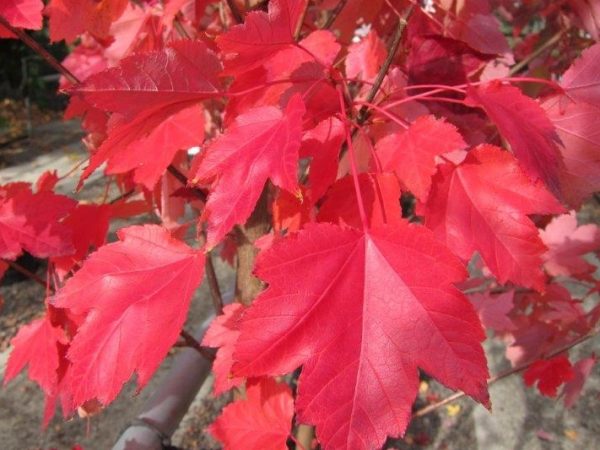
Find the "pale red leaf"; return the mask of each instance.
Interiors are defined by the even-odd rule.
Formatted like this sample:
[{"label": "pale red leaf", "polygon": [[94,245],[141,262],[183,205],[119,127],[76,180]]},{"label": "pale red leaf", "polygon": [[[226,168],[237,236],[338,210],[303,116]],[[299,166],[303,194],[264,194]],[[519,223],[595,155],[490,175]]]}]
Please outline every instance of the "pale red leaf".
[{"label": "pale red leaf", "polygon": [[574,364],[573,369],[575,376],[570,380],[565,383],[563,390],[564,400],[564,404],[566,408],[571,408],[576,403],[580,396],[586,381],[590,375],[593,368],[597,360],[596,355],[591,356],[580,360]]},{"label": "pale red leaf", "polygon": [[583,51],[580,59],[577,59],[565,73],[561,81],[561,85],[570,97],[580,102],[584,102],[600,108],[600,44],[596,44]]},{"label": "pale red leaf", "polygon": [[243,383],[243,378],[235,377],[231,375],[231,368],[233,364],[233,358],[234,346],[239,336],[239,320],[244,310],[243,306],[239,303],[234,303],[225,306],[223,309],[223,314],[214,319],[203,338],[202,345],[210,347],[216,347],[218,350],[212,368],[215,378],[215,382],[213,387],[214,395],[219,395],[224,392]]},{"label": "pale red leaf", "polygon": [[492,295],[488,292],[484,293],[475,293],[468,296],[478,313],[481,321],[486,329],[491,329],[495,331],[503,331],[516,329],[516,325],[512,321],[508,315],[513,308],[513,301],[514,291],[509,291],[498,295]]},{"label": "pale red leaf", "polygon": [[224,55],[226,72],[230,74],[240,74],[260,65],[268,57],[294,43],[294,31],[302,12],[303,2],[295,0],[271,0],[268,4],[268,13],[261,11],[254,11],[246,14],[243,24],[237,25],[231,28],[226,32],[217,36],[216,41]]},{"label": "pale red leaf", "polygon": [[237,116],[244,113],[249,109],[261,106],[284,106],[294,94],[301,94],[307,110],[305,121],[310,121],[315,125],[339,111],[337,92],[329,81],[331,66],[340,50],[340,46],[331,32],[322,29],[311,33],[299,42],[299,46],[289,46],[266,58],[259,67],[237,76],[230,88],[231,92],[245,94],[232,96],[227,105],[225,119],[226,127]]},{"label": "pale red leaf", "polygon": [[[359,184],[366,215],[370,226],[374,227],[380,225],[397,223],[401,221],[402,213],[400,205],[400,187],[397,180],[393,174],[387,173],[378,174],[362,173],[358,175]],[[328,192],[317,216],[318,222],[329,222],[337,224],[346,224],[358,228],[362,228],[362,222],[360,217],[353,179],[350,174],[335,183]]]},{"label": "pale red leaf", "polygon": [[544,276],[541,268],[546,248],[539,237],[537,228],[527,215],[559,213],[564,211],[561,205],[546,189],[540,181],[534,182],[525,175],[512,155],[496,147],[484,145],[471,151],[463,163],[458,166],[447,164],[440,166],[434,180],[432,189],[426,205],[425,224],[434,231],[435,235],[463,260],[469,260],[475,251],[479,252],[485,263],[501,283],[511,282],[541,290],[544,286]]},{"label": "pale red leaf", "polygon": [[377,154],[383,170],[396,173],[404,189],[411,191],[420,201],[425,201],[431,186],[431,181],[436,169],[436,156],[466,148],[466,144],[455,126],[446,122],[442,119],[438,120],[432,115],[419,117],[407,130],[391,134],[378,141],[376,145]]},{"label": "pale red leaf", "polygon": [[509,144],[511,149],[528,175],[534,179],[541,179],[554,194],[560,193],[559,174],[563,164],[559,149],[560,139],[552,123],[546,115],[544,111],[536,101],[524,95],[518,88],[496,82],[492,82],[483,86],[469,89],[467,100],[476,105],[482,107]]},{"label": "pale red leaf", "polygon": [[70,229],[59,221],[75,207],[76,202],[70,198],[47,191],[43,191],[33,194],[28,186],[10,193],[0,200],[0,258],[15,259],[25,250],[37,257],[43,258],[68,254],[73,251]]},{"label": "pale red leaf", "polygon": [[10,25],[16,28],[21,28],[37,30],[41,29],[42,25],[42,10],[44,7],[42,0],[3,0],[0,5],[0,16],[7,20]]},{"label": "pale red leaf", "polygon": [[447,18],[447,24],[444,28],[444,32],[450,36],[466,43],[472,48],[482,53],[495,54],[503,54],[510,51],[508,43],[500,28],[500,23],[491,10],[490,5],[488,0],[471,0],[463,2],[453,2],[451,3],[455,8],[454,14]]},{"label": "pale red leaf", "polygon": [[[4,18],[12,26],[16,28],[26,28],[29,30],[39,30],[42,26],[42,9],[44,9],[44,3],[40,0],[2,0],[0,7],[0,16]],[[4,29],[4,27],[0,25],[0,29]]]},{"label": "pale red leaf", "polygon": [[102,247],[88,258],[81,269],[56,293],[52,301],[57,307],[67,308],[76,313],[87,313],[85,321],[74,337],[68,353],[71,364],[65,380],[65,389],[73,396],[73,405],[78,406],[94,398],[106,405],[116,397],[125,382],[136,372],[139,389],[145,385],[176,341],[186,317],[193,292],[203,277],[204,259],[203,254],[172,238],[167,230],[153,224],[121,229],[118,233],[119,241]]},{"label": "pale red leaf", "polygon": [[[95,108],[114,113],[108,124],[108,137],[92,157],[90,163],[81,176],[81,182],[105,161],[109,160],[109,170],[118,173],[136,168],[135,178],[150,189],[172,160],[177,151],[183,147],[196,145],[203,135],[203,124],[201,112],[197,104],[202,100],[217,94],[220,64],[215,56],[202,41],[176,41],[163,50],[135,55],[124,59],[118,66],[91,76],[73,90],[74,94]],[[149,152],[153,157],[142,156]],[[186,133],[181,133],[183,127]]]},{"label": "pale red leaf", "polygon": [[171,105],[179,104],[181,109],[218,94],[219,86],[218,76],[220,68],[220,64],[214,53],[210,51],[205,43],[199,40],[174,41],[162,50],[136,54],[123,59],[118,66],[93,75],[72,90],[72,94],[80,97],[95,107],[107,112],[119,113],[129,120],[142,115],[147,116],[149,112]]},{"label": "pale red leaf", "polygon": [[81,34],[87,31],[95,37],[99,39],[107,39],[109,36],[110,27],[113,21],[119,18],[124,11],[129,2],[128,0],[51,0],[45,12],[49,19],[49,23],[50,37],[52,41],[58,41],[64,39],[69,42],[73,41]]},{"label": "pale red leaf", "polygon": [[51,259],[58,277],[62,278],[80,262],[86,257],[89,252],[102,246],[105,242],[108,232],[112,209],[110,205],[81,204],[64,219],[63,225],[71,229],[74,252],[70,254]]},{"label": "pale red leaf", "polygon": [[563,275],[569,276],[587,275],[597,268],[585,260],[583,256],[588,253],[600,249],[600,228],[594,224],[578,226],[575,210],[571,212],[554,218],[540,233],[542,240],[548,249],[544,256],[544,266],[547,272],[553,276]]},{"label": "pale red leaf", "polygon": [[568,2],[578,15],[584,28],[592,37],[595,41],[600,41],[600,3],[594,0],[568,0]]},{"label": "pale red leaf", "polygon": [[59,345],[68,343],[66,337],[61,329],[53,326],[47,314],[41,318],[21,327],[15,337],[11,340],[12,350],[7,364],[3,382],[4,386],[13,379],[28,365],[28,377],[37,383],[48,396],[56,393],[58,381],[59,355]]},{"label": "pale red leaf", "polygon": [[367,232],[325,224],[309,226],[303,231],[274,243],[272,247],[259,255],[254,272],[270,286],[253,303],[242,319],[233,370],[236,375],[253,376],[265,374],[280,375],[294,370],[302,364],[297,401],[298,421],[316,425],[316,433],[324,449],[368,449],[380,447],[388,435],[403,435],[410,419],[411,407],[418,390],[420,368],[452,389],[460,389],[484,404],[488,405],[486,360],[480,344],[485,336],[473,307],[453,285],[466,277],[465,267],[422,226],[401,223]]},{"label": "pale red leaf", "polygon": [[278,233],[284,230],[291,232],[300,230],[303,226],[314,218],[313,205],[306,190],[301,187],[301,198],[284,190],[280,190],[272,203],[272,220],[274,232]]},{"label": "pale red leaf", "polygon": [[564,145],[560,149],[564,163],[564,167],[560,173],[561,192],[566,201],[573,207],[579,207],[582,202],[593,193],[600,190],[600,108],[584,103],[569,103],[564,106],[559,98],[554,98],[542,104],[546,111]]},{"label": "pale red leaf", "polygon": [[270,378],[262,378],[248,381],[246,389],[246,398],[237,400],[224,408],[222,413],[209,428],[209,432],[217,439],[224,444],[224,450],[287,450],[286,442],[291,430],[291,423],[294,412],[294,403],[291,390],[285,383],[278,383]]},{"label": "pale red leaf", "polygon": [[300,150],[300,157],[311,157],[311,159],[308,179],[311,190],[311,196],[314,203],[320,199],[331,185],[335,182],[338,166],[338,160],[340,151],[345,138],[345,129],[342,122],[333,116],[321,122],[314,128],[305,133]]},{"label": "pale red leaf", "polygon": [[200,144],[204,141],[204,118],[203,109],[198,105],[193,105],[168,117],[147,134],[132,142],[124,148],[112,146],[113,140],[109,138],[92,157],[92,161],[108,159],[106,173],[111,174],[125,173],[131,170],[133,171],[133,180],[151,190],[169,166],[178,152]]},{"label": "pale red leaf", "polygon": [[573,379],[575,374],[568,358],[564,356],[557,356],[547,360],[539,360],[533,363],[523,374],[523,378],[527,386],[533,386],[537,381],[537,387],[541,394],[550,397],[556,397],[558,387],[564,383]]},{"label": "pale red leaf", "polygon": [[297,179],[298,155],[302,134],[302,120],[305,110],[301,97],[297,95],[291,98],[284,111],[274,107],[264,107],[252,109],[237,117],[233,124],[207,149],[202,153],[192,169],[192,177],[195,182],[206,182],[218,178],[208,199],[204,215],[208,221],[207,245],[212,248],[229,232],[234,225],[244,223],[251,213],[268,179],[278,186],[292,193],[297,193],[298,188]]},{"label": "pale red leaf", "polygon": [[360,42],[352,44],[348,48],[348,54],[345,61],[346,76],[351,79],[355,78],[364,80],[371,81],[375,78],[387,55],[387,51],[384,43],[379,37],[375,31],[371,30]]}]

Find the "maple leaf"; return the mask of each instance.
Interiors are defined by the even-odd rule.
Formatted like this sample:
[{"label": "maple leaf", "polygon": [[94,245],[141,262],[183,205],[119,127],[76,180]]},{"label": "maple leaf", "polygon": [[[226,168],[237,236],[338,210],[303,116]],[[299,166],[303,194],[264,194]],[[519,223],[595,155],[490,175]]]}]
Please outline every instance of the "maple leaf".
[{"label": "maple leaf", "polygon": [[202,340],[202,345],[212,347],[219,347],[212,367],[215,378],[213,391],[215,396],[219,395],[224,392],[243,383],[243,378],[239,378],[231,376],[231,369],[233,362],[233,358],[234,346],[239,336],[239,320],[244,310],[243,306],[239,303],[235,303],[224,306],[223,310],[223,314],[214,319],[207,331]]},{"label": "maple leaf", "polygon": [[[189,144],[196,145],[203,135],[202,115],[197,105],[201,100],[218,95],[218,74],[221,63],[202,41],[176,41],[160,51],[137,54],[124,59],[118,66],[91,76],[84,82],[73,89],[73,95],[100,110],[114,113],[108,125],[108,137],[92,157],[89,165],[82,174],[80,183],[105,161],[109,160],[109,170],[124,171],[136,168],[137,179],[148,187],[152,186],[164,171],[177,151]],[[140,154],[147,152],[149,145],[156,158],[143,158],[145,164],[140,168]],[[179,136],[181,130],[190,128],[188,132]],[[155,146],[167,145],[164,149]]]},{"label": "maple leaf", "polygon": [[109,38],[109,33],[112,22],[119,18],[123,13],[129,2],[128,0],[51,0],[46,9],[46,14],[49,18],[49,23],[50,39],[55,42],[64,39],[68,42],[75,40],[79,35],[86,31],[101,40]]},{"label": "maple leaf", "polygon": [[67,216],[62,223],[71,230],[74,250],[72,254],[52,258],[52,262],[58,276],[62,278],[80,262],[86,257],[90,249],[96,249],[102,246],[105,242],[111,216],[112,206],[110,205],[81,204]]},{"label": "maple leaf", "polygon": [[287,232],[297,231],[302,228],[305,224],[311,222],[314,217],[314,210],[312,202],[308,200],[312,194],[301,188],[301,192],[302,198],[288,192],[281,190],[277,193],[277,197],[272,201],[272,219],[274,231],[279,234],[282,230],[287,230]]},{"label": "maple leaf", "polygon": [[340,50],[340,46],[331,32],[324,30],[318,30],[311,33],[299,42],[298,46],[288,46],[263,60],[260,66],[237,76],[229,89],[232,94],[239,94],[232,97],[227,105],[225,113],[225,124],[228,125],[236,116],[245,112],[250,108],[261,106],[284,106],[294,94],[301,94],[307,110],[304,120],[310,120],[316,125],[322,120],[338,112],[337,99],[337,92],[330,82],[330,77],[333,63]]},{"label": "maple leaf", "polygon": [[419,117],[407,130],[391,134],[378,141],[376,145],[377,156],[384,171],[393,171],[398,177],[403,187],[411,192],[421,201],[425,201],[429,192],[432,178],[435,173],[436,167],[435,157],[442,154],[466,148],[466,144],[455,126],[446,122],[442,119],[437,120],[433,115]]},{"label": "maple leaf", "polygon": [[486,329],[491,329],[495,331],[500,331],[513,330],[517,328],[508,315],[513,308],[513,301],[514,291],[509,291],[492,297],[489,293],[477,293],[467,296],[473,304],[479,315],[481,321]]},{"label": "maple leaf", "polygon": [[[400,187],[393,174],[388,173],[376,174],[360,173],[358,179],[362,198],[369,226],[372,227],[385,224],[391,224],[399,222],[402,216],[400,205]],[[353,178],[350,174],[335,183],[328,192],[317,216],[318,222],[327,222],[345,224],[358,228],[362,228],[362,222],[360,217]]]},{"label": "maple leaf", "polygon": [[463,260],[468,260],[477,250],[485,263],[502,284],[508,281],[540,290],[544,289],[544,277],[541,267],[546,248],[539,237],[537,228],[527,215],[532,214],[560,213],[564,211],[561,205],[546,189],[540,181],[534,182],[525,175],[511,154],[491,145],[482,145],[471,151],[459,166],[448,164],[439,166],[425,209],[425,224],[434,231],[435,235]]},{"label": "maple leaf", "polygon": [[563,166],[563,163],[559,149],[560,139],[553,125],[539,104],[534,100],[524,95],[518,88],[494,81],[485,85],[469,89],[466,101],[483,108],[500,132],[510,145],[511,149],[528,175],[534,179],[541,179],[555,195],[560,193],[559,173]]},{"label": "maple leaf", "polygon": [[573,379],[575,375],[570,362],[566,356],[557,356],[553,358],[545,360],[539,360],[533,363],[523,374],[523,378],[527,386],[533,386],[537,382],[537,387],[541,394],[550,397],[555,397],[559,386],[564,383]]},{"label": "maple leaf", "polygon": [[371,30],[360,42],[352,44],[348,48],[348,54],[345,60],[345,64],[346,74],[348,78],[353,78],[372,81],[376,76],[387,55],[387,51],[384,43],[379,37],[375,31]]},{"label": "maple leaf", "polygon": [[312,158],[309,171],[308,180],[311,190],[311,196],[314,203],[320,199],[334,182],[336,178],[338,166],[338,159],[342,144],[345,139],[345,128],[342,122],[334,116],[324,120],[312,129],[304,134],[300,151],[300,156],[304,158],[308,156]]},{"label": "maple leaf", "polygon": [[200,154],[191,171],[195,182],[206,182],[218,177],[212,192],[209,196],[204,214],[208,221],[207,247],[214,247],[235,224],[244,223],[251,213],[268,178],[277,186],[295,194],[298,188],[297,179],[298,153],[302,135],[302,120],[305,110],[301,97],[296,95],[290,99],[284,111],[274,107],[262,107],[249,110],[236,118],[234,122],[205,152]]},{"label": "maple leaf", "polygon": [[564,145],[560,150],[562,155],[564,166],[560,173],[561,192],[566,201],[573,207],[579,207],[583,201],[593,193],[600,190],[600,108],[584,103],[569,103],[563,106],[560,98],[554,98],[545,102],[542,106],[546,111]]},{"label": "maple leaf", "polygon": [[59,356],[58,344],[66,344],[67,340],[63,330],[52,325],[48,314],[41,318],[33,321],[26,325],[22,326],[17,334],[11,341],[12,350],[9,357],[4,376],[4,386],[17,376],[20,371],[29,365],[28,374],[30,379],[38,383],[45,393],[52,394],[56,392],[58,380]]},{"label": "maple leaf", "polygon": [[365,232],[328,224],[313,225],[298,233],[279,241],[258,256],[254,272],[270,286],[253,303],[242,318],[241,333],[235,350],[233,373],[241,376],[278,375],[292,371],[302,364],[297,401],[298,421],[316,425],[319,439],[325,449],[368,449],[381,446],[387,435],[403,435],[410,418],[411,407],[418,390],[418,367],[453,389],[460,389],[484,404],[488,405],[486,360],[480,344],[485,336],[473,307],[453,285],[467,276],[464,266],[422,226],[403,223]]},{"label": "maple leaf", "polygon": [[575,210],[571,212],[554,218],[540,233],[541,238],[548,249],[544,256],[544,266],[550,275],[555,276],[561,275],[570,276],[583,276],[588,275],[595,271],[596,267],[585,260],[583,256],[600,248],[600,228],[594,224],[578,226]]},{"label": "maple leaf", "polygon": [[445,21],[444,32],[450,36],[466,43],[472,48],[482,53],[503,54],[510,51],[506,38],[500,28],[500,23],[491,11],[488,1],[469,1],[467,2],[448,3],[445,5],[441,5],[442,8],[450,6],[455,8],[454,14],[450,14]]},{"label": "maple leaf", "polygon": [[268,6],[268,13],[261,11],[254,11],[246,14],[244,23],[230,28],[227,32],[217,36],[216,43],[224,54],[225,64],[225,73],[233,75],[243,73],[262,64],[265,59],[277,52],[295,43],[294,36],[295,29],[302,13],[303,2],[294,0],[270,0]]},{"label": "maple leaf", "polygon": [[270,378],[261,378],[257,380],[249,380],[246,387],[246,398],[238,400],[226,406],[221,414],[209,428],[209,432],[217,439],[223,443],[225,450],[245,449],[250,450],[287,450],[286,442],[290,433],[292,419],[294,412],[294,403],[290,388],[284,383],[278,383]]},{"label": "maple leaf", "polygon": [[47,191],[32,193],[28,184],[20,187],[9,187],[10,192],[4,196],[0,196],[0,257],[13,260],[17,258],[24,250],[40,258],[70,254],[73,250],[70,229],[59,221],[70,212],[76,206],[76,202],[70,198]]},{"label": "maple leaf", "polygon": [[23,28],[37,30],[42,29],[42,10],[45,6],[41,0],[3,0],[0,6],[0,16],[7,20],[10,25],[16,28]]},{"label": "maple leaf", "polygon": [[600,109],[600,74],[598,62],[600,58],[600,43],[597,43],[582,52],[581,57],[574,62],[571,66],[564,74],[560,83],[565,90],[569,97],[574,99],[579,102],[588,103]]},{"label": "maple leaf", "polygon": [[597,357],[594,355],[582,359],[575,363],[572,368],[574,373],[574,377],[565,383],[563,390],[564,400],[564,404],[566,408],[571,408],[576,403],[580,396],[587,378],[589,377],[593,368],[597,361]]},{"label": "maple leaf", "polygon": [[185,244],[172,238],[167,230],[155,225],[125,227],[117,232],[119,241],[102,247],[88,257],[82,267],[52,298],[53,305],[78,313],[87,313],[85,320],[74,337],[67,356],[71,363],[64,380],[65,388],[72,396],[74,406],[80,405],[95,398],[106,405],[114,399],[124,384],[136,370],[140,389],[146,384],[171,347],[176,341],[186,317],[192,294],[201,281],[203,275],[204,259],[202,252],[190,248]]}]

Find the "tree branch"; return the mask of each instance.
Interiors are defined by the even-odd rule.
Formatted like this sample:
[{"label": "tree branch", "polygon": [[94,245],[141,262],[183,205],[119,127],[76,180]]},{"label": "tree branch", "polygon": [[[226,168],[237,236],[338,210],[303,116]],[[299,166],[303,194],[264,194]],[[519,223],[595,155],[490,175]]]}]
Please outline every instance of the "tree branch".
[{"label": "tree branch", "polygon": [[[167,167],[167,171],[177,179],[184,187],[188,187],[188,178],[177,168],[171,164]],[[200,189],[195,187],[191,187],[192,190],[195,196],[197,196],[201,201],[206,202],[207,196],[204,191]]]},{"label": "tree branch", "polygon": [[340,0],[336,6],[332,11],[327,19],[327,20],[322,27],[322,29],[329,29],[333,24],[347,3],[348,0]]},{"label": "tree branch", "polygon": [[[445,405],[446,405],[467,395],[463,392],[457,392],[435,403],[431,404],[416,411],[412,415],[412,419],[424,416]],[[546,359],[554,357],[598,335],[600,329],[596,329],[583,336],[576,339],[570,343],[563,346],[545,355],[541,356]],[[535,359],[533,360],[511,369],[502,372],[488,380],[488,387],[499,381],[509,376],[524,371],[539,359]]]},{"label": "tree branch", "polygon": [[218,282],[214,265],[212,259],[212,252],[208,252],[206,255],[205,271],[214,308],[217,315],[221,315],[223,312],[223,301],[222,296]]},{"label": "tree branch", "polygon": [[14,34],[24,43],[38,54],[50,65],[58,72],[62,74],[71,84],[79,84],[80,80],[71,72],[65,67],[51,54],[48,51],[21,29],[15,28],[10,25],[7,20],[0,16],[0,25],[2,26]]},{"label": "tree branch", "polygon": [[[400,44],[401,39],[410,17],[414,9],[414,5],[412,3],[399,19],[387,56],[369,92],[365,101],[370,104],[377,94],[390,67],[394,57]],[[361,125],[367,120],[369,113],[369,107],[364,104],[359,111],[357,118],[357,124]]]},{"label": "tree branch", "polygon": [[45,288],[47,287],[47,282],[36,274],[30,271],[19,264],[13,261],[7,260],[2,260],[14,270],[20,273]]},{"label": "tree branch", "polygon": [[294,34],[294,40],[298,42],[300,35],[303,23],[306,16],[307,12],[310,2],[310,0],[303,0],[304,4],[302,12],[296,25],[295,31]]},{"label": "tree branch", "polygon": [[239,24],[243,23],[243,18],[240,11],[237,6],[235,2],[235,0],[226,0],[228,6],[237,24]]},{"label": "tree branch", "polygon": [[215,359],[215,355],[213,351],[201,346],[199,342],[188,332],[184,329],[181,329],[180,336],[184,339],[185,345],[194,349],[210,362],[213,362]]}]

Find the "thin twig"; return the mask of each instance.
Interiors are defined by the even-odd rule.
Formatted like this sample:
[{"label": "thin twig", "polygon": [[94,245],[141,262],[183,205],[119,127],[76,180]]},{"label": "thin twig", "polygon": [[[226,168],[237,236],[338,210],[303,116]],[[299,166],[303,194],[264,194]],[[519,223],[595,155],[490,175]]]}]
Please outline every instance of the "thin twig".
[{"label": "thin twig", "polygon": [[[168,172],[176,178],[184,187],[188,187],[188,178],[177,168],[171,164],[167,167]],[[205,203],[207,199],[207,196],[205,192],[200,189],[195,187],[191,187],[193,194]]]},{"label": "thin twig", "polygon": [[243,18],[240,11],[237,6],[235,2],[235,0],[226,0],[228,6],[230,10],[235,21],[239,24],[243,23]]},{"label": "thin twig", "polygon": [[122,200],[126,199],[135,193],[136,193],[136,189],[134,188],[135,189],[130,189],[130,190],[116,197],[108,202],[108,204],[114,204]]},{"label": "thin twig", "polygon": [[555,35],[518,63],[511,67],[508,75],[512,76],[519,72],[532,61],[540,55],[559,41],[566,32],[567,30],[563,29],[556,33]]},{"label": "thin twig", "polygon": [[[412,414],[412,418],[422,417],[432,412],[440,407],[459,399],[467,395],[463,392],[457,392],[435,403],[431,404],[416,411]],[[593,330],[587,334],[576,339],[570,343],[563,346],[551,352],[546,355],[542,355],[543,358],[548,359],[558,355],[598,335],[600,330]],[[534,363],[537,359],[533,360],[511,369],[509,369],[493,377],[488,380],[488,387],[499,381],[511,375],[524,371]]]},{"label": "thin twig", "polygon": [[44,280],[36,274],[30,271],[19,264],[13,261],[7,260],[2,260],[7,264],[13,269],[18,272],[44,287],[44,288],[48,287],[46,281]]},{"label": "thin twig", "polygon": [[7,20],[0,16],[0,25],[4,27],[11,32],[16,35],[19,39],[33,50],[58,72],[62,74],[72,84],[77,84],[80,82],[76,76],[65,67],[51,54],[48,51],[21,29],[15,28],[10,25]]},{"label": "thin twig", "polygon": [[213,351],[201,346],[199,342],[188,332],[183,328],[180,333],[180,336],[184,339],[186,346],[191,347],[199,353],[210,362],[213,362],[215,358],[215,355]]},{"label": "thin twig", "polygon": [[[367,103],[371,103],[377,94],[389,69],[395,55],[400,44],[401,39],[408,22],[408,20],[414,9],[414,5],[412,3],[399,19],[387,56],[367,96],[366,101]],[[362,125],[368,117],[369,113],[369,107],[365,104],[359,111],[357,118],[358,125]]]},{"label": "thin twig", "polygon": [[206,257],[205,271],[214,308],[217,315],[221,315],[223,312],[223,301],[222,296],[218,282],[214,265],[212,259],[212,252],[207,252]]},{"label": "thin twig", "polygon": [[294,40],[298,42],[301,32],[302,26],[306,16],[310,2],[310,0],[303,0],[304,4],[302,12],[296,25],[296,27],[294,33]]},{"label": "thin twig", "polygon": [[348,0],[340,0],[336,6],[332,11],[323,26],[322,29],[329,29],[333,24],[347,3]]}]

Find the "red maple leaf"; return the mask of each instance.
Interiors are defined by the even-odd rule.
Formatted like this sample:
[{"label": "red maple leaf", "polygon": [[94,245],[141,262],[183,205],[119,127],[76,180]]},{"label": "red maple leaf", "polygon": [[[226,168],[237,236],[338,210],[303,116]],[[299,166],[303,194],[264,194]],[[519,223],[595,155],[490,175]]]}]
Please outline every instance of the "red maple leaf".
[{"label": "red maple leaf", "polygon": [[563,275],[568,276],[583,276],[590,275],[597,268],[584,259],[584,255],[600,249],[600,228],[595,224],[577,225],[577,219],[575,211],[569,212],[571,213],[555,217],[544,229],[540,231],[540,235],[548,250],[544,257],[546,270],[553,276]]},{"label": "red maple leaf", "polygon": [[49,18],[49,23],[50,37],[52,41],[58,41],[64,39],[69,42],[73,41],[81,34],[87,31],[95,37],[101,40],[109,38],[109,33],[112,22],[119,18],[124,11],[128,4],[128,0],[52,0],[46,9],[46,14]]},{"label": "red maple leaf", "polygon": [[214,389],[214,395],[218,395],[230,389],[243,383],[243,378],[239,378],[231,376],[231,368],[233,364],[233,358],[234,346],[239,336],[239,320],[244,310],[243,306],[239,303],[234,303],[223,307],[223,314],[217,317],[211,324],[202,340],[202,345],[212,347],[219,347],[212,367],[215,378]]},{"label": "red maple leaf", "polygon": [[482,323],[486,329],[491,329],[495,331],[515,330],[517,326],[513,323],[508,315],[513,308],[513,301],[514,291],[509,291],[492,297],[489,293],[476,293],[468,296],[478,313]]},{"label": "red maple leaf", "polygon": [[588,103],[600,109],[600,74],[598,70],[597,62],[600,57],[600,43],[596,44],[584,50],[580,58],[576,60],[564,74],[560,83],[570,97],[580,102]]},{"label": "red maple leaf", "polygon": [[105,242],[111,216],[112,205],[80,204],[69,215],[62,223],[71,230],[74,252],[70,254],[59,257],[51,258],[58,276],[62,278],[81,261],[86,257],[90,250],[94,250],[102,246]]},{"label": "red maple leaf", "polygon": [[4,195],[0,195],[0,258],[15,259],[25,250],[37,257],[43,258],[68,254],[73,251],[70,229],[59,221],[77,205],[75,201],[67,197],[48,191],[33,193],[27,184],[3,186],[9,191]]},{"label": "red maple leaf", "polygon": [[200,283],[203,275],[204,261],[203,254],[172,238],[167,230],[155,225],[122,228],[118,233],[120,241],[102,247],[88,258],[81,269],[51,299],[55,306],[88,315],[72,341],[68,354],[71,365],[64,379],[65,389],[72,395],[74,407],[80,405],[95,398],[105,405],[111,402],[135,370],[138,375],[138,387],[143,387],[176,341],[186,317],[193,292]]},{"label": "red maple leaf", "polygon": [[465,278],[466,272],[462,264],[422,226],[400,223],[365,233],[328,224],[313,225],[293,236],[279,241],[259,255],[254,272],[270,286],[254,302],[242,318],[241,333],[234,355],[234,374],[249,376],[284,374],[302,365],[297,401],[298,421],[316,425],[319,438],[325,449],[366,449],[381,446],[387,435],[403,435],[410,418],[411,407],[418,390],[418,367],[451,388],[462,390],[484,404],[488,404],[486,362],[480,343],[485,336],[473,307],[452,284]]},{"label": "red maple leaf", "polygon": [[560,172],[561,193],[565,200],[573,207],[579,207],[583,201],[593,193],[600,190],[600,108],[586,103],[564,103],[559,96],[545,102],[542,106],[546,111],[564,145],[560,149],[564,165]]},{"label": "red maple leaf", "polygon": [[219,35],[216,40],[217,44],[223,53],[225,61],[225,73],[232,74],[239,74],[250,70],[262,64],[265,59],[277,52],[295,43],[294,36],[295,29],[302,13],[303,2],[292,0],[271,0],[268,5],[268,13],[260,11],[250,12],[245,16],[244,23],[233,27],[225,33]]},{"label": "red maple leaf", "polygon": [[521,285],[541,290],[544,286],[544,276],[541,269],[542,257],[546,249],[538,235],[538,229],[526,215],[531,214],[560,213],[564,210],[557,200],[547,191],[541,182],[534,182],[521,171],[516,160],[509,153],[490,145],[483,145],[470,152],[464,162],[457,166],[447,164],[440,166],[434,180],[433,187],[426,205],[425,224],[454,252],[467,261],[477,250],[486,264],[502,284],[509,280]]},{"label": "red maple leaf", "polygon": [[284,383],[278,383],[270,378],[261,378],[257,380],[249,380],[246,387],[246,398],[238,400],[225,407],[222,413],[209,428],[209,432],[217,439],[223,443],[225,450],[235,450],[239,449],[252,450],[287,450],[286,442],[290,434],[292,417],[294,413],[294,403],[290,388]]},{"label": "red maple leaf", "polygon": [[550,397],[555,397],[559,386],[564,383],[573,379],[575,375],[571,364],[567,357],[563,356],[557,356],[553,358],[545,360],[539,360],[533,363],[523,374],[523,378],[527,386],[533,386],[537,382],[537,387],[541,394]]},{"label": "red maple leaf", "polygon": [[302,134],[302,120],[305,110],[301,97],[297,95],[292,97],[283,111],[275,107],[264,107],[252,109],[238,116],[234,122],[205,152],[200,154],[191,172],[195,182],[208,182],[218,178],[208,199],[204,215],[208,222],[207,244],[209,248],[217,244],[237,224],[244,223],[251,213],[268,179],[278,186],[292,193],[297,193],[298,188],[297,179],[298,155]]},{"label": "red maple leaf", "polygon": [[[0,6],[0,16],[7,20],[10,25],[16,28],[22,28],[38,30],[42,28],[42,10],[45,6],[41,0],[3,0]],[[0,25],[0,28],[5,28]]]},{"label": "red maple leaf", "polygon": [[59,354],[58,343],[66,344],[67,340],[63,330],[52,325],[48,314],[41,318],[21,327],[15,337],[11,340],[12,350],[9,357],[3,381],[4,386],[17,376],[20,371],[29,366],[28,373],[30,379],[38,383],[46,394],[55,394],[58,382]]},{"label": "red maple leaf", "polygon": [[435,173],[436,167],[435,157],[442,154],[466,148],[466,144],[455,126],[430,115],[420,117],[405,131],[389,134],[379,141],[376,146],[377,156],[381,162],[382,170],[396,173],[403,187],[411,192],[421,201],[425,201],[429,192],[431,184],[431,179]]},{"label": "red maple leaf", "polygon": [[518,88],[495,81],[476,88],[469,89],[467,101],[483,108],[510,145],[511,149],[528,175],[534,179],[540,179],[545,182],[552,192],[556,194],[560,193],[559,173],[563,166],[562,160],[558,145],[560,140],[553,125],[539,104],[534,100],[525,96]]},{"label": "red maple leaf", "polygon": [[586,381],[590,375],[593,368],[597,361],[597,358],[593,353],[592,356],[582,359],[573,365],[574,377],[565,383],[563,390],[565,408],[571,408],[576,403],[580,396]]},{"label": "red maple leaf", "polygon": [[[197,105],[201,100],[218,94],[220,62],[202,41],[176,41],[160,51],[137,54],[122,60],[119,66],[94,74],[72,90],[74,96],[103,111],[113,113],[108,123],[108,137],[93,155],[88,166],[81,176],[81,181],[86,178],[105,161],[109,161],[108,170],[115,174],[136,168],[135,177],[148,187],[153,186],[159,176],[163,173],[177,151],[186,146],[196,145],[203,137],[203,124],[201,111]],[[140,167],[140,155],[149,152],[156,156],[141,158],[145,163]],[[189,130],[179,137],[174,131],[180,133],[182,129]]]},{"label": "red maple leaf", "polygon": [[[387,173],[377,174],[363,173],[358,175],[358,180],[366,215],[370,226],[374,227],[380,225],[398,223],[403,215],[400,206],[400,187],[397,180],[393,174]],[[317,216],[318,222],[329,222],[349,225],[359,229],[362,228],[353,178],[350,174],[335,183],[328,192]]]},{"label": "red maple leaf", "polygon": [[313,203],[320,199],[334,182],[336,178],[338,166],[338,159],[342,144],[345,139],[345,129],[341,121],[333,117],[331,117],[322,121],[315,127],[304,134],[300,151],[300,157],[312,157],[308,178]]}]

